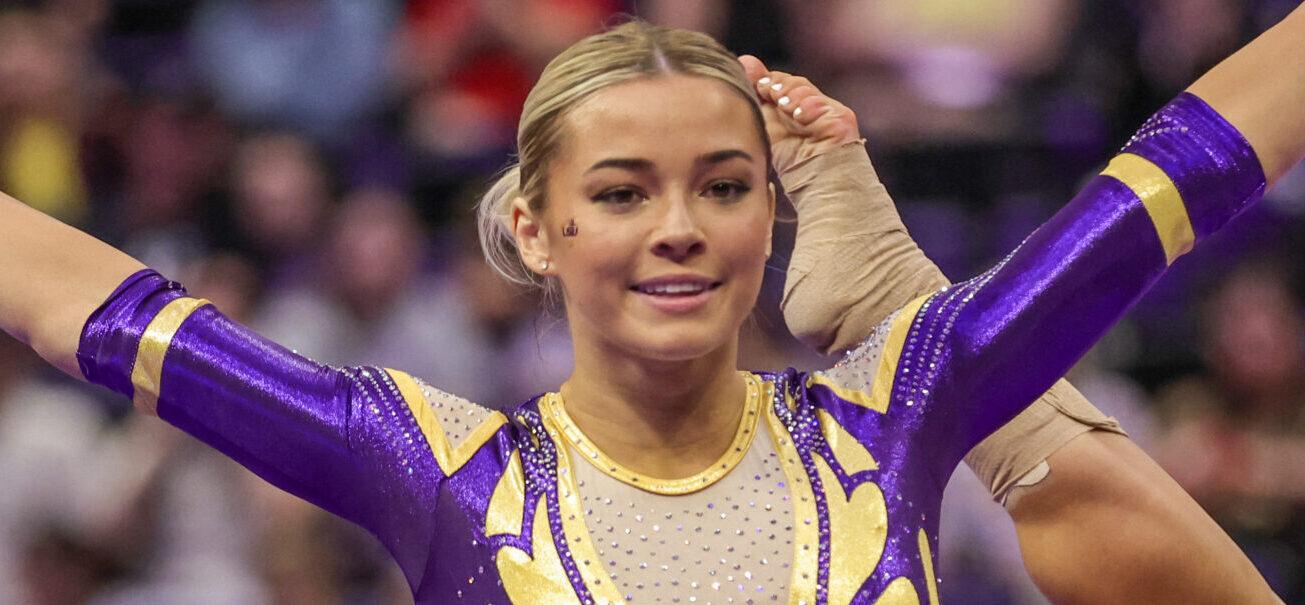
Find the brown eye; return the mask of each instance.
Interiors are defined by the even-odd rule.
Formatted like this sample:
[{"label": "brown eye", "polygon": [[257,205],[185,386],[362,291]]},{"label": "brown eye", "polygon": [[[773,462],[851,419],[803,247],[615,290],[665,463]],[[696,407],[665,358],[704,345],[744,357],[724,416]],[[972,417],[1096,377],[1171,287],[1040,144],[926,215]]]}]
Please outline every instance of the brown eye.
[{"label": "brown eye", "polygon": [[642,201],[644,197],[639,191],[629,188],[617,188],[605,191],[593,197],[593,201],[603,203],[607,203],[617,205],[628,205]]},{"label": "brown eye", "polygon": [[741,197],[750,191],[750,188],[742,183],[735,181],[724,180],[711,183],[702,194],[706,197],[728,201],[735,200]]}]

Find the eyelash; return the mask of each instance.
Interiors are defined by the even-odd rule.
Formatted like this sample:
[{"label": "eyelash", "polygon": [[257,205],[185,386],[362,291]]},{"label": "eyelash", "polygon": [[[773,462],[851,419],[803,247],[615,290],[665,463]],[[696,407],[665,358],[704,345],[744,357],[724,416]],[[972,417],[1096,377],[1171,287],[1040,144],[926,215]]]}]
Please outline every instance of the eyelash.
[{"label": "eyelash", "polygon": [[[705,197],[728,201],[734,201],[742,197],[751,191],[751,187],[741,182],[729,180],[718,180],[709,184],[700,194]],[[618,187],[601,192],[591,199],[596,202],[618,205],[627,205],[647,198],[640,190],[628,187]],[[715,195],[716,189],[721,186],[725,186],[728,190],[722,191],[723,195]]]},{"label": "eyelash", "polygon": [[[592,200],[596,202],[618,205],[627,205],[636,201],[641,201],[647,197],[639,191],[629,187],[618,187],[606,190],[594,196]],[[625,199],[618,199],[618,196],[625,197]]]},{"label": "eyelash", "polygon": [[[711,183],[704,189],[702,195],[728,201],[734,201],[742,197],[751,191],[751,187],[741,182],[730,180],[719,180]],[[723,185],[728,188],[724,195],[714,195],[716,188]]]}]

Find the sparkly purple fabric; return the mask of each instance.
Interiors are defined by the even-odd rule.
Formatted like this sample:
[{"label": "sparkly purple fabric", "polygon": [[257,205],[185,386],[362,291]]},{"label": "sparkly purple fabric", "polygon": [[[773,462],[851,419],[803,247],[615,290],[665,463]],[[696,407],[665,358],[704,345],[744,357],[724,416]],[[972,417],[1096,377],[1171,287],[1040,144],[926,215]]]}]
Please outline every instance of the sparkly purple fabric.
[{"label": "sparkly purple fabric", "polygon": [[80,370],[89,382],[105,386],[132,399],[134,392],[131,376],[135,360],[136,346],[149,323],[162,308],[174,300],[187,294],[179,283],[166,281],[154,271],[142,270],[125,279],[92,315],[84,326],[77,355]]},{"label": "sparkly purple fabric", "polygon": [[[376,534],[398,560],[415,591],[421,587],[435,549],[436,506],[446,482],[408,408],[388,374],[377,368],[334,368],[315,363],[262,338],[206,305],[195,312],[176,332],[164,362],[158,409],[160,417],[211,445],[274,484],[362,526]],[[140,332],[166,301],[185,294],[184,290],[153,272],[134,274],[86,324],[79,352],[84,375],[89,379],[130,397],[130,376]],[[495,473],[468,474],[457,483],[462,491],[488,494],[501,468]],[[485,468],[484,458],[497,455],[487,447],[466,467]]]},{"label": "sparkly purple fabric", "polygon": [[1249,144],[1237,130],[1200,98],[1189,93],[1183,93],[1149,119],[1129,141],[1122,151],[1143,156],[1162,168],[1176,184],[1182,195],[1198,241],[1203,239],[1250,206],[1263,195],[1266,185],[1262,167]]},{"label": "sparkly purple fabric", "polygon": [[[814,456],[819,455],[829,464],[840,482],[843,493],[852,493],[858,485],[869,482],[876,484],[884,494],[888,520],[884,550],[878,565],[853,603],[873,603],[896,578],[908,578],[920,593],[921,603],[928,603],[922,556],[917,543],[917,532],[923,529],[930,538],[933,569],[937,569],[937,534],[942,492],[946,483],[933,474],[934,461],[929,456],[930,449],[921,442],[919,428],[926,413],[925,406],[893,406],[885,416],[845,401],[823,386],[806,387],[806,375],[790,370],[768,378],[776,382],[776,393],[788,392],[796,404],[790,411],[779,394],[771,405],[789,431],[813,487],[820,519],[820,536],[818,603],[825,603],[830,571],[829,564],[830,541],[827,497],[840,492],[835,487],[822,485],[815,466]],[[825,439],[816,414],[817,409],[827,411],[872,453],[880,467],[851,475],[844,470]]]},{"label": "sparkly purple fabric", "polygon": [[[886,414],[849,402],[794,370],[763,376],[777,385],[773,410],[789,433],[815,495],[820,534],[817,603],[827,602],[831,554],[828,494],[840,491],[822,484],[814,456],[828,462],[844,493],[871,481],[884,493],[888,523],[884,554],[853,603],[872,603],[896,577],[909,578],[925,604],[929,601],[917,535],[923,529],[936,557],[938,520],[944,483],[965,453],[1047,389],[1164,272],[1165,256],[1145,208],[1133,192],[1113,178],[1099,177],[993,270],[934,294],[911,320]],[[450,477],[445,477],[390,374],[375,368],[333,368],[313,362],[257,336],[206,305],[189,317],[176,333],[163,364],[158,405],[160,416],[218,449],[271,482],[369,529],[389,548],[405,572],[418,604],[508,603],[494,560],[499,549],[510,545],[533,555],[531,535],[548,522],[577,603],[593,600],[563,530],[558,489],[558,454],[533,400],[522,405],[498,432]],[[1200,100],[1185,94],[1160,113],[1126,149],[1162,166],[1184,194],[1199,236],[1212,231],[1258,197],[1265,185],[1258,162],[1244,139]],[[77,357],[86,378],[130,397],[132,369],[141,332],[162,307],[186,292],[150,270],[131,276],[87,322]],[[484,536],[490,497],[513,452],[520,451],[525,479],[522,535]],[[818,414],[822,409],[870,451],[879,467],[851,475],[840,465],[822,431]],[[546,517],[533,516],[540,498],[545,499]]]}]

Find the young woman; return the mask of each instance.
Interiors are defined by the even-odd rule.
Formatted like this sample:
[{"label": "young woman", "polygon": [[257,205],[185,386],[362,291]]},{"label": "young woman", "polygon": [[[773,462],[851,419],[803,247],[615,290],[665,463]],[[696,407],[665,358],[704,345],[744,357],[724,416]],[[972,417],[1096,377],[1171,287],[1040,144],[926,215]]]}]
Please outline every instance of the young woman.
[{"label": "young woman", "polygon": [[933,558],[941,484],[964,453],[1048,388],[1163,270],[1167,262],[1250,203],[1305,150],[1305,88],[1290,79],[1238,82],[1240,70],[1298,56],[1305,11],[1299,12],[1159,113],[1109,170],[993,271],[907,304],[838,366],[826,372],[740,373],[735,367],[739,327],[754,303],[768,251],[775,196],[768,183],[771,155],[754,87],[728,52],[703,35],[632,24],[581,41],[551,63],[525,105],[519,136],[520,164],[486,197],[486,224],[511,236],[516,257],[488,237],[494,260],[561,293],[575,344],[575,371],[558,391],[530,400],[507,417],[441,392],[397,370],[323,367],[267,342],[126,256],[7,200],[0,207],[0,323],[58,367],[132,397],[136,404],[205,440],[279,486],[359,523],[378,535],[400,563],[420,603],[729,602],[936,603]]}]

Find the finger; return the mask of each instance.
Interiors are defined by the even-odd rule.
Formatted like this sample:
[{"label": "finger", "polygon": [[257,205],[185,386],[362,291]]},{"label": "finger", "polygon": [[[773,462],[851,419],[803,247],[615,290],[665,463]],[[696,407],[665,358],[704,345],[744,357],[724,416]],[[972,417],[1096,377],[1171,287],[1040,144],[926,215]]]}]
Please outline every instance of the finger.
[{"label": "finger", "polygon": [[763,103],[773,103],[777,97],[773,96],[773,87],[777,84],[777,79],[784,76],[783,72],[767,71],[761,77],[753,81],[756,90]]},{"label": "finger", "polygon": [[772,71],[769,75],[771,81],[762,91],[765,96],[772,102],[777,102],[781,98],[788,95],[790,91],[804,86],[812,88],[818,93],[819,91],[808,79],[800,76],[795,76],[784,72]]},{"label": "finger", "polygon": [[803,99],[794,103],[794,107],[791,114],[792,118],[801,125],[808,126],[821,117],[833,110],[830,98],[817,94],[807,96]]},{"label": "finger", "polygon": [[758,92],[764,101],[773,103],[783,94],[776,94],[785,88],[783,82],[792,76],[784,72],[775,71],[771,71],[756,82]]},{"label": "finger", "polygon": [[776,101],[776,105],[784,112],[792,116],[799,107],[801,103],[812,96],[822,96],[814,87],[804,84],[788,90],[782,91],[781,95]]},{"label": "finger", "polygon": [[766,76],[767,76],[768,70],[763,62],[758,58],[752,55],[745,54],[738,57],[739,62],[743,67],[748,80],[754,83]]}]

